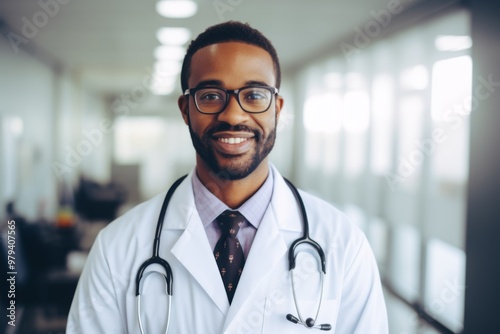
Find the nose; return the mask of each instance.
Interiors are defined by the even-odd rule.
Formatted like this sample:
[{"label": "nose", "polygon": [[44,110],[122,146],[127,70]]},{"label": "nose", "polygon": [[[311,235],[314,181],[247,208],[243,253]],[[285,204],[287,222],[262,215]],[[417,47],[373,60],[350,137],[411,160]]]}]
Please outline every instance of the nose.
[{"label": "nose", "polygon": [[232,125],[235,125],[243,123],[249,118],[249,114],[243,110],[237,100],[237,96],[234,94],[230,94],[228,103],[226,107],[222,112],[218,114],[218,120]]}]

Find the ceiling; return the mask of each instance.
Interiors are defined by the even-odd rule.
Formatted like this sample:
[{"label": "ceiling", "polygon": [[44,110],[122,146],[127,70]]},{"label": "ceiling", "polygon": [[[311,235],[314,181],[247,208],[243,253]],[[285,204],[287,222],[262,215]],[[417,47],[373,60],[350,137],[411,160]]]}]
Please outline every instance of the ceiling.
[{"label": "ceiling", "polygon": [[[168,19],[156,14],[154,0],[139,1],[123,0],[58,0],[57,12],[52,6],[53,13],[44,23],[41,4],[46,3],[54,4],[56,0],[12,0],[0,2],[0,17],[7,25],[7,30],[20,34],[26,21],[38,20],[39,29],[29,40],[26,46],[46,55],[61,66],[81,76],[88,87],[104,94],[117,94],[140,82],[146,73],[146,68],[154,63],[153,50],[159,43],[155,36],[156,29],[166,26],[189,28],[195,36],[211,25],[227,20],[236,20],[247,22],[264,33],[275,45],[285,72],[331,45],[332,50],[338,47],[339,42],[351,35],[356,26],[373,19],[371,12],[378,12],[387,8],[389,0],[316,0],[312,1],[286,0],[197,0],[199,7],[196,15],[187,19]],[[224,13],[216,10],[217,5],[226,7]]]}]

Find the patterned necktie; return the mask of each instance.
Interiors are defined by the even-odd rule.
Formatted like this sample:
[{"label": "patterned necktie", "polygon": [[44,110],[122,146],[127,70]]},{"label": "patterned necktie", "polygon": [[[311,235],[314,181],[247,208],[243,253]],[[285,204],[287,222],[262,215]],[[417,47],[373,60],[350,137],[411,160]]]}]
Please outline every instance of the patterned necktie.
[{"label": "patterned necktie", "polygon": [[240,228],[247,219],[237,211],[225,210],[216,220],[220,227],[222,234],[215,247],[214,254],[229,301],[231,303],[241,275],[245,261],[242,248],[236,236]]}]

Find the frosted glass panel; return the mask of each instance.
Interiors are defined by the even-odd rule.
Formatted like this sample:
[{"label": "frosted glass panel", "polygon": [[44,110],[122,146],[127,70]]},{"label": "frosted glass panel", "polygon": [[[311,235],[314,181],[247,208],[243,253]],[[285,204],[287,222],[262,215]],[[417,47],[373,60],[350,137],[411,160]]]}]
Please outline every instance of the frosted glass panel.
[{"label": "frosted glass panel", "polygon": [[[429,313],[455,332],[462,331],[463,293],[465,259],[463,250],[465,237],[466,198],[469,156],[470,114],[477,106],[477,92],[471,92],[473,59],[468,54],[471,43],[468,11],[454,11],[423,23],[417,27],[374,42],[350,61],[334,55],[303,70],[314,75],[309,78],[305,97],[318,96],[307,101],[304,114],[304,155],[315,170],[305,169],[315,179],[317,188],[328,194],[335,191],[334,199],[345,211],[352,221],[363,228],[371,245],[382,275],[407,302],[421,302]],[[412,313],[412,317],[404,319],[399,328],[393,328],[398,334],[429,333],[434,331],[419,325],[424,321]]]},{"label": "frosted glass panel", "polygon": [[365,132],[368,128],[370,119],[369,110],[369,98],[368,94],[364,91],[350,91],[345,94],[344,101],[344,105],[343,122],[346,132],[351,133],[360,133]]},{"label": "frosted glass panel", "polygon": [[320,133],[308,132],[305,138],[305,155],[306,163],[308,168],[314,169],[319,167],[321,163],[321,157],[322,145],[323,145],[321,137],[322,137]]},{"label": "frosted glass panel", "polygon": [[439,131],[439,137],[431,138],[435,157],[432,162],[433,173],[436,178],[450,182],[464,183],[468,173],[469,121],[469,115],[472,107],[478,107],[471,105],[472,69],[472,61],[470,56],[462,56],[436,62],[433,68],[432,85],[432,115],[434,131]]},{"label": "frosted glass panel", "polygon": [[388,237],[387,232],[388,228],[387,223],[378,217],[375,217],[370,220],[368,234],[369,242],[371,246],[374,253],[376,259],[380,266],[385,263],[387,255],[387,247]]},{"label": "frosted glass panel", "polygon": [[424,101],[420,95],[410,95],[402,98],[399,108],[399,120],[398,124],[399,138],[398,144],[399,146],[397,160],[397,170],[398,174],[401,178],[401,184],[400,186],[412,191],[416,189],[418,184],[418,178],[421,172],[423,162],[425,157],[419,146],[423,131]]},{"label": "frosted glass panel", "polygon": [[304,115],[303,117],[304,125],[307,131],[313,133],[335,133],[339,131],[342,121],[342,113],[341,115],[342,105],[340,95],[335,93],[326,93],[321,95],[309,97],[306,101],[304,107]]},{"label": "frosted glass panel", "polygon": [[323,163],[324,171],[327,175],[331,175],[335,173],[338,169],[340,161],[340,153],[339,149],[340,147],[339,143],[340,139],[338,134],[328,134],[324,140],[324,159]]},{"label": "frosted glass panel", "polygon": [[427,70],[425,66],[421,65],[416,65],[408,68],[403,69],[400,76],[401,88],[407,90],[422,90],[428,87],[428,79],[429,75]]},{"label": "frosted glass panel", "polygon": [[425,307],[428,312],[455,332],[461,332],[463,324],[464,298],[465,294],[465,255],[463,251],[444,242],[438,239],[432,239],[428,242],[427,249],[427,257],[425,303]]},{"label": "frosted glass panel", "polygon": [[393,112],[394,90],[394,81],[388,74],[382,74],[375,77],[373,83],[372,104],[373,108],[372,115],[372,135],[371,146],[372,152],[371,169],[374,174],[384,175],[391,167],[392,160],[391,153],[391,142],[393,138],[393,122],[394,116]]},{"label": "frosted glass panel", "polygon": [[366,159],[366,138],[365,136],[369,125],[370,119],[369,99],[368,94],[364,91],[352,91],[346,93],[344,97],[343,126],[344,126],[346,143],[345,144],[345,172],[350,177],[354,177],[362,173]]},{"label": "frosted glass panel", "polygon": [[391,268],[391,281],[397,291],[405,298],[410,301],[416,300],[419,296],[420,251],[420,233],[414,226],[396,226],[394,229]]}]

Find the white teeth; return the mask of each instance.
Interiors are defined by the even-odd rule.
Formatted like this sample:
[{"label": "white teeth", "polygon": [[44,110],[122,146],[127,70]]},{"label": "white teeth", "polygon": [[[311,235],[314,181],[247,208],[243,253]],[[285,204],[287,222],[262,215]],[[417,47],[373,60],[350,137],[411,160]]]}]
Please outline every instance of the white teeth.
[{"label": "white teeth", "polygon": [[238,144],[243,142],[249,139],[247,138],[234,138],[230,137],[232,138],[218,138],[218,140],[224,143],[231,144]]}]

